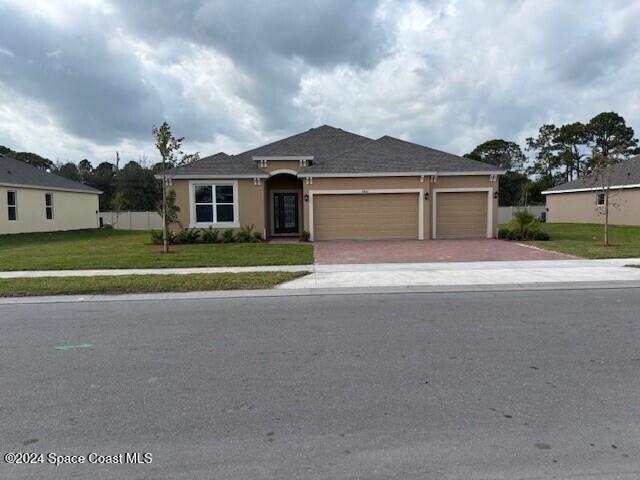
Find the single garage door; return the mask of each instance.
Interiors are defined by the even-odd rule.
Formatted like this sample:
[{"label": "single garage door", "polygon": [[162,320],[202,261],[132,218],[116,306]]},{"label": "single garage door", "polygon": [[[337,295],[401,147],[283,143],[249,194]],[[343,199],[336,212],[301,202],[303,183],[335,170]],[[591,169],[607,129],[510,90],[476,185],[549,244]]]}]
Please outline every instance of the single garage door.
[{"label": "single garage door", "polygon": [[388,193],[386,194],[319,194],[313,196],[314,240],[361,239],[418,239],[418,193]]},{"label": "single garage door", "polygon": [[443,192],[436,195],[436,238],[441,239],[472,238],[487,238],[487,192]]}]

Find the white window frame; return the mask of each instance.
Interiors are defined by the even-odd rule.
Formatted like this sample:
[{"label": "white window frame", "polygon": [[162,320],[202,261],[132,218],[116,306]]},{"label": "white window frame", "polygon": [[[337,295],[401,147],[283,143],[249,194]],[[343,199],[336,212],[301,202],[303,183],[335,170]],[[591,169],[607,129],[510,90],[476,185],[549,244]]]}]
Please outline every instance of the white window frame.
[{"label": "white window frame", "polygon": [[[238,181],[233,181],[213,180],[209,181],[203,180],[189,181],[190,228],[204,228],[208,227],[221,228],[239,228],[238,188]],[[195,186],[208,186],[212,187],[212,200],[214,221],[217,215],[215,197],[215,187],[220,186],[232,186],[233,190],[233,214],[234,220],[231,222],[196,222],[195,195]]]},{"label": "white window frame", "polygon": [[481,192],[487,192],[487,225],[486,238],[490,239],[494,238],[493,217],[494,189],[490,187],[480,187],[476,188],[441,188],[432,190],[432,239],[437,239],[437,193],[448,193]]},{"label": "white window frame", "polygon": [[413,193],[418,195],[418,240],[424,240],[424,189],[365,189],[343,190],[312,190],[308,191],[309,199],[309,226],[310,240],[314,241],[314,196],[321,195],[342,195],[346,194],[353,195],[382,194],[409,193]]},{"label": "white window frame", "polygon": [[[45,220],[48,221],[53,221],[55,217],[54,208],[54,204],[53,193],[51,192],[45,192]],[[50,196],[51,200],[51,205],[47,207],[47,202],[46,200],[48,195]],[[50,208],[51,210],[51,219],[47,218],[47,209]]]},{"label": "white window frame", "polygon": [[[606,200],[606,196],[604,192],[597,192],[596,195],[596,205],[597,207],[601,207],[605,206]],[[602,196],[602,203],[600,203],[600,196]]]},{"label": "white window frame", "polygon": [[[11,222],[16,221],[18,221],[19,216],[18,215],[18,209],[17,190],[7,190],[7,210],[6,212],[7,216],[7,220]],[[9,208],[12,208],[12,206],[15,210],[15,218],[16,219],[12,220],[9,218]],[[9,193],[13,193],[14,198],[14,202],[13,204],[9,204]]]}]

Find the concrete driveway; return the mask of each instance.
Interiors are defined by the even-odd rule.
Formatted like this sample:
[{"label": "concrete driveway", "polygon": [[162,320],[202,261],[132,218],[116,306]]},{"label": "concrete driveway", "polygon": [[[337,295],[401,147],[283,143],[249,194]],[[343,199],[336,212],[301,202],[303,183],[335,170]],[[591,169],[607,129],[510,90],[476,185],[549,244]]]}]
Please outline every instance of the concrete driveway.
[{"label": "concrete driveway", "polygon": [[569,259],[575,257],[541,250],[510,242],[499,240],[432,240],[426,241],[408,240],[382,241],[320,241],[314,242],[314,248],[316,263],[321,264],[354,264],[452,262],[497,261],[541,260]]}]

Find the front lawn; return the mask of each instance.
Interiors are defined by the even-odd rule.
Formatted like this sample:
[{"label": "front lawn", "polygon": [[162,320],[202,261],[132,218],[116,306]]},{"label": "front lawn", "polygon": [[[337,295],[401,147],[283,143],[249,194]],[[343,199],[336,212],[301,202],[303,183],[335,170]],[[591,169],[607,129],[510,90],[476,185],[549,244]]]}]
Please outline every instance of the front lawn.
[{"label": "front lawn", "polygon": [[560,224],[550,223],[541,225],[541,229],[548,232],[551,236],[551,241],[540,241],[522,242],[538,247],[580,257],[595,259],[610,258],[625,258],[640,257],[640,226],[610,226],[609,235],[610,243],[614,246],[608,247],[603,247],[603,226],[596,224]]},{"label": "front lawn", "polygon": [[298,278],[306,274],[306,272],[252,272],[244,273],[189,274],[185,275],[139,275],[84,277],[53,277],[0,279],[0,297],[10,297],[46,295],[115,294],[165,292],[176,292],[271,288],[280,283]]},{"label": "front lawn", "polygon": [[171,254],[162,254],[160,246],[150,244],[150,234],[146,231],[104,230],[39,233],[8,235],[0,235],[0,270],[42,270],[87,269],[202,267],[217,267],[271,265],[297,265],[313,263],[313,250],[311,245],[297,244],[196,244],[171,246]]}]

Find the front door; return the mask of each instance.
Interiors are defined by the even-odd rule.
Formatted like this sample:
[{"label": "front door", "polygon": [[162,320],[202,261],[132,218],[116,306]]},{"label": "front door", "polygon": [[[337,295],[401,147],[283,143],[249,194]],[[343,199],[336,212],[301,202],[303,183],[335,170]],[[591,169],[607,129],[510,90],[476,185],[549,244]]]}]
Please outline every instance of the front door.
[{"label": "front door", "polygon": [[274,234],[295,234],[299,233],[299,229],[298,192],[287,192],[285,193],[273,193]]}]

